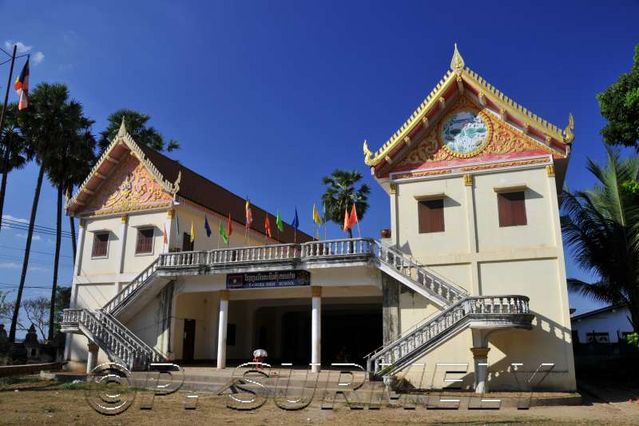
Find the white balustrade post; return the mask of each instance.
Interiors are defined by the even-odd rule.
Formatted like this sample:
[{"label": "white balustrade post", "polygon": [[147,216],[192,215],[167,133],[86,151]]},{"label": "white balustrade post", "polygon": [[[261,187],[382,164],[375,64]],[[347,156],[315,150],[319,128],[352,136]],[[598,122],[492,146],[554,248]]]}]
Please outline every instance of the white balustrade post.
[{"label": "white balustrade post", "polygon": [[124,268],[124,264],[126,253],[127,232],[128,226],[128,216],[124,214],[121,218],[121,223],[119,236],[120,240],[120,249],[118,267],[118,273],[123,273]]},{"label": "white balustrade post", "polygon": [[91,374],[91,373],[96,366],[97,365],[99,348],[94,342],[88,341],[88,353],[86,370],[87,374]]},{"label": "white balustrade post", "polygon": [[228,290],[222,290],[220,293],[219,316],[218,321],[218,334],[217,357],[217,369],[223,369],[226,365],[226,353],[227,333],[228,311],[228,304],[229,294]]},{"label": "white balustrade post", "polygon": [[321,369],[321,294],[321,287],[313,286],[311,288],[312,296],[311,329],[311,364],[312,362],[311,371],[314,372],[319,372]]}]

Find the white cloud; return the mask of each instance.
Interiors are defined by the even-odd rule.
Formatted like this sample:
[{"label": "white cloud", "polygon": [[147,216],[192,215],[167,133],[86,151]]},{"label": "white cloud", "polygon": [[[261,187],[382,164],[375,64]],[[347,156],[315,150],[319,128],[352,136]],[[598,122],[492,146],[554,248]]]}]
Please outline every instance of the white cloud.
[{"label": "white cloud", "polygon": [[7,40],[4,43],[5,50],[11,51],[12,50],[14,45],[18,46],[17,47],[17,54],[21,54],[26,53],[32,50],[32,46],[22,43],[24,42]]},{"label": "white cloud", "polygon": [[[20,41],[14,41],[8,40],[4,42],[4,46],[5,50],[10,51],[12,50],[14,45],[18,46],[16,50],[17,54],[23,54],[31,52],[34,47],[26,44]],[[36,51],[31,54],[31,60],[34,65],[38,65],[44,61],[45,55],[40,51]]]},{"label": "white cloud", "polygon": [[[16,237],[23,239],[25,239],[27,238],[27,234],[25,233],[18,233],[17,232]],[[33,241],[39,241],[43,239],[38,235],[34,234],[32,238]]]},{"label": "white cloud", "polygon": [[[22,268],[22,264],[17,262],[5,261],[7,262],[0,262],[0,269],[20,269]],[[45,272],[49,270],[48,268],[42,266],[34,265],[29,265],[29,270],[32,271],[38,271]]]},{"label": "white cloud", "polygon": [[31,59],[34,65],[38,65],[39,64],[44,60],[45,56],[42,52],[38,51],[31,55]]},{"label": "white cloud", "polygon": [[2,219],[5,220],[19,222],[28,224],[29,223],[28,220],[21,218],[15,217],[11,215],[7,214],[3,215],[2,214]]}]

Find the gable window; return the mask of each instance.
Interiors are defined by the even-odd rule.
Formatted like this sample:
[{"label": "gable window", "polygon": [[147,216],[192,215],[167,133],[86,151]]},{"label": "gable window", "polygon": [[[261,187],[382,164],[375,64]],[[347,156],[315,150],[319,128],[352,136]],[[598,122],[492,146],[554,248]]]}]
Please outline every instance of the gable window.
[{"label": "gable window", "polygon": [[445,231],[444,212],[444,201],[442,197],[437,199],[421,200],[418,201],[418,211],[419,233],[428,233],[441,232]]},{"label": "gable window", "polygon": [[527,219],[525,205],[525,191],[516,191],[514,192],[501,192],[497,194],[498,200],[499,227],[519,226],[527,224]]},{"label": "gable window", "polygon": [[153,246],[154,228],[139,228],[137,234],[136,254],[149,254],[153,252]]},{"label": "gable window", "polygon": [[108,251],[109,232],[105,231],[103,232],[98,232],[94,233],[94,236],[92,250],[92,257],[107,257]]},{"label": "gable window", "polygon": [[194,249],[194,244],[191,240],[191,238],[190,234],[185,232],[184,234],[183,232],[182,247],[182,251],[193,251]]}]

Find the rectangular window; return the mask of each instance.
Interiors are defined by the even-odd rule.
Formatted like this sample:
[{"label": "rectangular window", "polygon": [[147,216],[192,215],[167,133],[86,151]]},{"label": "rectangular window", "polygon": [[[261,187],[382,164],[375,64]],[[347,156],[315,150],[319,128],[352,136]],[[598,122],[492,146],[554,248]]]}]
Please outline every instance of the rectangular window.
[{"label": "rectangular window", "polygon": [[145,228],[143,229],[138,229],[137,238],[136,250],[136,254],[147,254],[153,252],[153,246],[154,228]]},{"label": "rectangular window", "polygon": [[527,223],[525,204],[525,191],[518,191],[516,192],[512,192],[498,193],[498,205],[499,223],[500,227],[519,226],[528,224]]},{"label": "rectangular window", "polygon": [[182,251],[193,251],[194,248],[194,244],[195,243],[191,242],[190,236],[191,238],[190,234],[185,232],[186,233],[183,233],[182,247]]},{"label": "rectangular window", "polygon": [[424,200],[418,201],[418,209],[419,233],[424,233],[443,232],[445,229],[444,214],[444,199],[431,199],[429,200]]},{"label": "rectangular window", "polygon": [[94,237],[92,251],[92,257],[106,257],[107,255],[109,236],[109,232],[95,232]]}]

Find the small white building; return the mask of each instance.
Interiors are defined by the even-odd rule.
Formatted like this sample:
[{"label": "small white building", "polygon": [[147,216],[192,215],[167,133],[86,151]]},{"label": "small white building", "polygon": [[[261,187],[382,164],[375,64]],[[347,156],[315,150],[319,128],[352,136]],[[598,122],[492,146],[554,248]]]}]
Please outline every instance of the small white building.
[{"label": "small white building", "polygon": [[[453,383],[477,390],[519,388],[513,369],[533,372],[541,368],[552,368],[543,385],[548,389],[571,391],[576,389],[568,301],[557,192],[562,186],[574,137],[572,117],[564,130],[545,121],[503,94],[468,67],[455,47],[450,69],[403,125],[375,153],[364,143],[364,162],[390,199],[390,237],[379,240],[369,238],[317,241],[287,225],[281,236],[275,232],[275,216],[254,207],[254,223],[245,229],[244,200],[156,151],[138,146],[123,126],[66,209],[81,221],[71,303],[64,315],[63,331],[70,333],[65,359],[90,370],[99,358],[116,360],[134,368],[142,368],[152,360],[209,361],[224,369],[228,363],[250,360],[254,348],[266,349],[271,362],[313,363],[313,371],[337,361],[362,362],[376,377],[404,373],[418,388],[441,387],[450,365],[458,379]],[[207,237],[203,226],[205,215],[214,233],[229,217],[235,230],[227,247],[216,236]],[[274,238],[265,238],[264,215],[269,216]],[[420,363],[426,371],[410,369]]]},{"label": "small white building", "polygon": [[574,343],[617,343],[633,332],[633,328],[630,321],[630,312],[626,306],[614,305],[576,315],[571,318],[573,337]]}]

